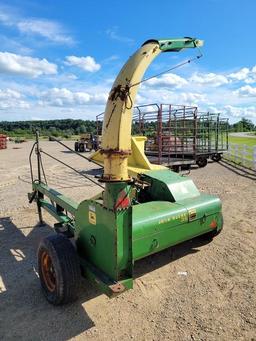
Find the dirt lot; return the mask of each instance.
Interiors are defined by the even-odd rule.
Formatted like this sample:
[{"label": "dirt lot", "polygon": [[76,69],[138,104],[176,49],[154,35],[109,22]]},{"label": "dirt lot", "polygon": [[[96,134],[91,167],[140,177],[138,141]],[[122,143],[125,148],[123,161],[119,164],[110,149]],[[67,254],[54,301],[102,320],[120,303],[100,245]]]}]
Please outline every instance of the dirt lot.
[{"label": "dirt lot", "polygon": [[[28,142],[20,145],[9,144],[9,150],[0,150],[0,340],[66,340],[70,339],[83,340],[256,340],[256,188],[255,177],[249,174],[245,177],[231,167],[213,163],[202,169],[192,170],[191,176],[201,191],[219,195],[223,201],[224,231],[208,245],[198,238],[138,262],[135,268],[135,281],[134,290],[128,291],[116,298],[109,300],[84,279],[79,300],[74,304],[56,308],[47,303],[41,292],[36,267],[36,252],[39,239],[51,233],[52,219],[44,213],[45,219],[50,225],[38,226],[35,204],[29,206],[26,195],[30,189],[29,178],[28,156],[32,143]],[[101,189],[49,159],[45,159],[45,168],[51,185],[73,198],[79,200],[89,197]],[[67,152],[53,142],[42,142],[43,148],[57,155],[70,164],[81,170],[93,169],[93,165]],[[188,272],[180,276],[179,272]]]}]

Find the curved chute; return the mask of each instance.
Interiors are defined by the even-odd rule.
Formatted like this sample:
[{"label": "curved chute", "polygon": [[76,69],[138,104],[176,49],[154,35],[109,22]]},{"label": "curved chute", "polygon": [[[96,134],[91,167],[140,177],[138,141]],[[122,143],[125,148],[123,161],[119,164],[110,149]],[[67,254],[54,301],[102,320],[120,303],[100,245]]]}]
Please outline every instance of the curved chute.
[{"label": "curved chute", "polygon": [[122,68],[115,81],[110,92],[106,106],[103,124],[102,139],[102,147],[101,151],[104,161],[104,170],[103,181],[129,181],[128,168],[128,157],[131,151],[131,138],[132,110],[135,100],[140,82],[145,72],[154,59],[162,52],[176,52],[186,48],[193,48],[202,46],[203,42],[194,38],[182,38],[180,39],[166,39],[158,40],[152,39],[147,41],[133,54]]}]

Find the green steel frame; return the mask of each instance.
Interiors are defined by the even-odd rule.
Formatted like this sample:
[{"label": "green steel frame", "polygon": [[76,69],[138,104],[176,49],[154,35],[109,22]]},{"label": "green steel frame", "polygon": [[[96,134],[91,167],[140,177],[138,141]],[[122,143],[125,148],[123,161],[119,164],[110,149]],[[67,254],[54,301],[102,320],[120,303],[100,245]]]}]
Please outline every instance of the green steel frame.
[{"label": "green steel frame", "polygon": [[49,187],[42,181],[41,176],[43,172],[41,158],[41,150],[37,136],[36,150],[38,169],[38,179],[34,179],[32,184],[33,192],[29,194],[29,202],[36,201],[40,213],[43,208],[54,217],[57,222],[54,226],[57,233],[62,233],[74,239],[82,270],[82,274],[91,280],[106,294],[110,297],[133,287],[133,269],[135,261],[174,245],[203,234],[210,232],[217,232],[221,230],[223,223],[221,211],[221,201],[216,197],[200,193],[191,179],[181,176],[166,169],[148,172],[140,177],[139,181],[130,183],[124,182],[106,183],[104,191],[92,199],[83,201],[79,204],[55,190]]}]

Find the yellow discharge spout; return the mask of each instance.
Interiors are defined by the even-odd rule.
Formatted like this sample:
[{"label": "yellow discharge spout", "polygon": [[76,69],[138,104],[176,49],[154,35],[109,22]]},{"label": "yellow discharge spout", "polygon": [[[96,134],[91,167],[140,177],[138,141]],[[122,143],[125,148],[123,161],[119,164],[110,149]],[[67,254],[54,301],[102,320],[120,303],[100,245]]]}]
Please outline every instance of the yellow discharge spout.
[{"label": "yellow discharge spout", "polygon": [[104,171],[103,180],[108,181],[128,181],[130,178],[128,172],[128,157],[131,152],[131,140],[132,108],[138,91],[139,83],[148,67],[151,63],[161,52],[176,51],[189,47],[196,47],[203,44],[202,42],[191,38],[182,38],[180,39],[156,40],[150,40],[144,43],[129,59],[123,67],[117,77],[110,92],[106,106],[103,125],[101,154],[103,154],[104,166]]}]

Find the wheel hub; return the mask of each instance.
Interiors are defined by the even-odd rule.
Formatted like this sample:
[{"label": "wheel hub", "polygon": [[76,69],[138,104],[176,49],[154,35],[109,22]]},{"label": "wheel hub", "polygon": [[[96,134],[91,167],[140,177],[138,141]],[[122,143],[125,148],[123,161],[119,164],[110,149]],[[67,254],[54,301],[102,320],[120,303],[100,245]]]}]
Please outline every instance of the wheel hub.
[{"label": "wheel hub", "polygon": [[52,292],[55,290],[56,286],[56,277],[53,265],[51,258],[47,252],[45,251],[43,251],[41,257],[41,267],[43,278],[48,290],[51,292]]}]

